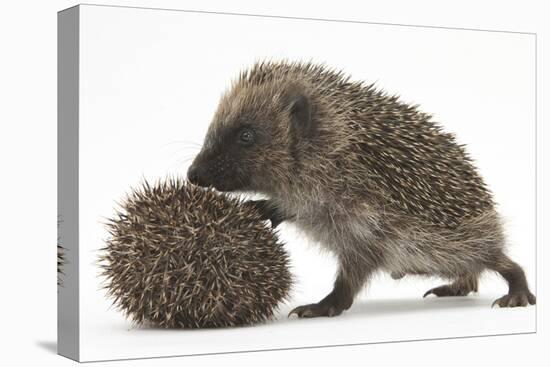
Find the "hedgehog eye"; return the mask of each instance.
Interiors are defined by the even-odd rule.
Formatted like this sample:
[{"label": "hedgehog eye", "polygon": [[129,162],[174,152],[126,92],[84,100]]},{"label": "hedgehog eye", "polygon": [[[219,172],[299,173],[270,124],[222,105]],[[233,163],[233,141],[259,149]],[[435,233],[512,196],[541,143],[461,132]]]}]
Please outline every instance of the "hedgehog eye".
[{"label": "hedgehog eye", "polygon": [[253,130],[246,128],[241,131],[239,135],[239,142],[244,145],[249,145],[253,143],[254,141],[255,135]]}]

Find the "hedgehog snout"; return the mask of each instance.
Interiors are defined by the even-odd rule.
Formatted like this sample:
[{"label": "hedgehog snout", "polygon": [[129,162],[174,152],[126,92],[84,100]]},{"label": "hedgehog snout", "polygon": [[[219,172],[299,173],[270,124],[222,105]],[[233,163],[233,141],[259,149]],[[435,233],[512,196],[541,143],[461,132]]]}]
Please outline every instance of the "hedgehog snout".
[{"label": "hedgehog snout", "polygon": [[206,160],[203,158],[199,160],[197,158],[190,167],[187,173],[188,181],[196,185],[203,187],[212,186],[216,188],[221,189],[223,178],[227,172],[226,161],[224,158],[218,157]]},{"label": "hedgehog snout", "polygon": [[187,175],[188,181],[192,183],[193,184],[204,187],[209,186],[209,185],[207,181],[206,169],[205,169],[199,165],[193,164],[192,164],[190,168],[188,170]]},{"label": "hedgehog snout", "polygon": [[239,171],[235,160],[226,151],[221,154],[206,154],[200,153],[195,159],[188,170],[187,177],[189,182],[198,186],[205,187],[213,187],[219,191],[227,192],[242,189],[245,181]]}]

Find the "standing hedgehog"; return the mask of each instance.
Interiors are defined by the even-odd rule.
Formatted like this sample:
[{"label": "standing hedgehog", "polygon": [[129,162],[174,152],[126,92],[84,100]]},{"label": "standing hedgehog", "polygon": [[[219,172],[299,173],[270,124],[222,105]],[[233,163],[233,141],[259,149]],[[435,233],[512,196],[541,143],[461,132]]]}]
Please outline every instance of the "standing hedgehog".
[{"label": "standing hedgehog", "polygon": [[333,290],[319,302],[298,307],[289,313],[302,317],[335,316],[350,308],[356,295],[377,270],[386,270],[398,279],[408,273],[448,278],[450,284],[431,289],[424,295],[461,296],[477,291],[479,275],[486,269],[500,273],[509,284],[509,293],[493,302],[501,307],[524,306],[537,303],[535,297],[529,290],[522,268],[505,255],[505,237],[492,196],[463,147],[456,143],[453,134],[445,133],[428,115],[371,85],[353,81],[346,75],[311,63],[263,62],[242,73],[222,98],[206,136],[203,147],[188,171],[189,180],[201,186],[213,186],[222,191],[248,191],[265,194],[270,199],[248,202],[261,210],[265,219],[271,219],[274,226],[285,220],[291,221],[311,238],[333,252],[338,259],[339,267]]}]

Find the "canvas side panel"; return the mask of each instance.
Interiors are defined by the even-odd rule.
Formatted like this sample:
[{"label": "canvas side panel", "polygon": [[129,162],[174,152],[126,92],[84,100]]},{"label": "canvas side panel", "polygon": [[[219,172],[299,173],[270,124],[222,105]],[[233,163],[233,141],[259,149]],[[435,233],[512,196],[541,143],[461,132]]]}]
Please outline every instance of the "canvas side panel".
[{"label": "canvas side panel", "polygon": [[63,247],[64,259],[58,292],[58,354],[79,361],[79,205],[78,198],[79,146],[78,142],[79,120],[79,6],[58,12],[58,188],[58,242]]}]

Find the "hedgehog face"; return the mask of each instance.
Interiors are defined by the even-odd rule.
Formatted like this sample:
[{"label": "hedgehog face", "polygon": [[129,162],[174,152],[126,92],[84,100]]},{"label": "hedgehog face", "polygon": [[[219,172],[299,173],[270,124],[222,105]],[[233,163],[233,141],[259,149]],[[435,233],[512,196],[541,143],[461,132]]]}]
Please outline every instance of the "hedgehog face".
[{"label": "hedgehog face", "polygon": [[255,171],[250,157],[258,153],[258,149],[266,138],[265,134],[252,124],[245,121],[235,126],[225,126],[214,129],[210,128],[201,151],[197,156],[188,171],[188,180],[192,183],[201,186],[211,186],[221,191],[246,190],[250,183],[250,174]]},{"label": "hedgehog face", "polygon": [[212,186],[221,191],[255,191],[269,194],[280,181],[289,179],[292,164],[295,160],[294,147],[298,138],[310,124],[310,109],[308,99],[294,87],[262,84],[258,86],[236,86],[222,97],[217,111],[209,128],[201,151],[195,159],[188,172],[188,181],[201,186]]}]

